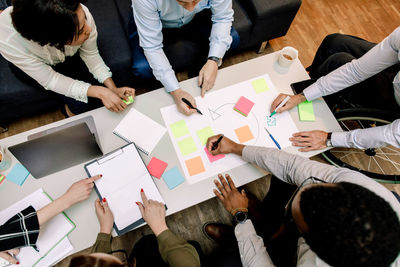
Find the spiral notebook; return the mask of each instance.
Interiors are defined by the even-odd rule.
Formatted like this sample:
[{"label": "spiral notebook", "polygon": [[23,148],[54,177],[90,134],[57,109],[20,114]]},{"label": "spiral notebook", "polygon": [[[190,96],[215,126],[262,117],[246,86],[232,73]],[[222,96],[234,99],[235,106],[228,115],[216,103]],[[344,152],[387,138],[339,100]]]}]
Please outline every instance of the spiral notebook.
[{"label": "spiral notebook", "polygon": [[153,150],[165,133],[166,132],[166,128],[142,113],[135,109],[131,108],[127,115],[124,117],[114,130],[113,133],[124,140],[129,143],[131,142],[135,143],[136,147],[147,155],[149,155]]},{"label": "spiral notebook", "polygon": [[131,143],[85,165],[85,169],[89,176],[93,176],[101,173],[103,177],[95,182],[95,190],[101,200],[104,196],[114,216],[114,227],[118,235],[121,235],[144,223],[139,207],[134,203],[138,201],[142,202],[140,191],[142,188],[149,199],[152,199],[165,204],[163,199],[134,144]]}]

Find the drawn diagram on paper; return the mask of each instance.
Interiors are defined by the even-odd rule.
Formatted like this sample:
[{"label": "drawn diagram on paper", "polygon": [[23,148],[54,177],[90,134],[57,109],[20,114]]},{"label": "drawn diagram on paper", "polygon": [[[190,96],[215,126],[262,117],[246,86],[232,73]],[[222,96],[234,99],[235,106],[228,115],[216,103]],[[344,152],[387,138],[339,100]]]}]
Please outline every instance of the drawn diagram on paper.
[{"label": "drawn diagram on paper", "polygon": [[282,148],[290,146],[289,137],[298,130],[288,112],[281,113],[269,118],[271,104],[278,94],[268,74],[236,84],[207,94],[204,98],[196,97],[197,106],[205,115],[195,114],[188,117],[178,112],[176,105],[165,107],[160,110],[186,179],[190,183],[194,183],[247,163],[237,155],[213,156],[205,149],[207,140],[211,135],[222,134],[236,142],[243,144],[276,148],[275,144],[270,139],[263,128],[265,126],[271,126],[270,131]]}]

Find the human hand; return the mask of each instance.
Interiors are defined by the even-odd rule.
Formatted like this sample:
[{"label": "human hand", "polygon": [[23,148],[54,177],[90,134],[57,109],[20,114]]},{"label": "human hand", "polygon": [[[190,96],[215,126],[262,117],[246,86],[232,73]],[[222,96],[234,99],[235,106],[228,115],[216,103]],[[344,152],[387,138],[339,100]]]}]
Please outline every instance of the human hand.
[{"label": "human hand", "polygon": [[222,134],[220,134],[208,138],[206,146],[208,150],[212,155],[223,154],[234,153],[238,155],[242,155],[242,151],[245,146],[240,144],[238,144],[231,140],[225,136],[222,138],[217,147],[215,150],[211,150],[213,146],[217,141],[221,135]]},{"label": "human hand", "polygon": [[317,130],[312,130],[314,131],[309,131],[294,133],[292,137],[288,139],[293,142],[292,143],[293,146],[304,147],[304,148],[299,149],[299,151],[304,152],[321,149],[327,147],[326,144],[328,133],[323,131]]},{"label": "human hand", "polygon": [[239,192],[229,174],[225,174],[226,180],[220,173],[218,175],[220,182],[216,179],[214,181],[215,185],[217,186],[218,190],[214,189],[213,191],[215,195],[219,198],[226,210],[234,216],[238,211],[247,211],[248,205],[248,199],[244,189]]},{"label": "human hand", "polygon": [[87,199],[90,195],[94,186],[94,182],[102,177],[102,175],[97,175],[90,178],[83,179],[72,184],[68,190],[60,197],[60,201],[65,204],[65,208],[63,209],[66,209],[77,203]]},{"label": "human hand", "polygon": [[296,95],[291,95],[280,93],[276,99],[272,102],[270,110],[271,110],[271,112],[275,110],[278,105],[288,96],[290,96],[290,99],[280,108],[275,112],[279,113],[284,112],[284,111],[289,110],[294,107],[298,104],[307,100],[306,99],[303,95],[300,94]]},{"label": "human hand", "polygon": [[191,109],[189,106],[182,101],[182,98],[186,98],[193,106],[193,107],[197,107],[196,103],[194,99],[190,94],[185,91],[181,89],[174,90],[176,91],[171,92],[172,97],[173,95],[174,100],[179,112],[180,112],[186,115],[190,115],[197,112],[195,109]]},{"label": "human hand", "polygon": [[[111,89],[104,87],[98,86],[99,88],[98,97],[102,102],[107,109],[114,112],[121,112],[128,106],[120,99],[123,98]],[[118,90],[118,87],[117,89],[114,90]],[[124,90],[119,90],[122,91]]]},{"label": "human hand", "polygon": [[198,86],[201,87],[201,96],[204,97],[206,92],[207,91],[211,90],[214,85],[217,76],[218,70],[218,63],[212,60],[207,60],[206,64],[203,66],[199,73],[198,82]]},{"label": "human hand", "polygon": [[20,250],[18,249],[13,249],[9,250],[0,252],[0,258],[2,258],[7,261],[13,264],[19,264],[19,261],[14,257],[10,255],[13,255],[15,256],[19,254]]},{"label": "human hand", "polygon": [[111,234],[112,229],[113,227],[114,219],[113,215],[105,198],[104,197],[101,203],[99,199],[96,199],[95,204],[96,215],[100,224],[100,232],[103,233],[107,234]]},{"label": "human hand", "polygon": [[134,88],[126,87],[118,87],[120,88],[115,88],[114,91],[120,98],[126,100],[124,101],[129,101],[128,97],[130,96],[135,97],[135,90]]},{"label": "human hand", "polygon": [[165,221],[165,207],[163,203],[158,202],[154,200],[148,200],[143,190],[142,188],[141,193],[142,203],[138,202],[135,203],[138,205],[143,218],[152,230],[155,235],[157,236],[163,232],[164,231],[168,229],[168,228]]}]

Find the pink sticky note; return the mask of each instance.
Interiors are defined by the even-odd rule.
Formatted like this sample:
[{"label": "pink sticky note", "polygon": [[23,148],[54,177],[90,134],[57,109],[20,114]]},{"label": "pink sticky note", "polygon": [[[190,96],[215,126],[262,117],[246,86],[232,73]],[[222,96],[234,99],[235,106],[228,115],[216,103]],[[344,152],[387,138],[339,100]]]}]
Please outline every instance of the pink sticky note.
[{"label": "pink sticky note", "polygon": [[234,107],[234,110],[247,117],[247,116],[250,112],[253,106],[254,106],[254,102],[253,102],[246,98],[242,96],[238,101]]},{"label": "pink sticky note", "polygon": [[155,157],[153,157],[147,166],[147,170],[148,169],[150,174],[155,177],[159,179],[161,177],[168,165],[167,163]]},{"label": "pink sticky note", "polygon": [[206,146],[204,149],[208,158],[210,162],[210,163],[214,163],[213,162],[223,158],[226,156],[223,154],[215,155],[215,156],[209,153],[209,152]]}]

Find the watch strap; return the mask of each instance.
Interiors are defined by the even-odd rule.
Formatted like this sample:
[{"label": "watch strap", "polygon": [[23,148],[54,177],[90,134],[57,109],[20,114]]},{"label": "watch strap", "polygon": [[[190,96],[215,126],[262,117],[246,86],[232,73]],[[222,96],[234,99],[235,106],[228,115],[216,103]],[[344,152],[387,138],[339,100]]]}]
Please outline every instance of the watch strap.
[{"label": "watch strap", "polygon": [[215,56],[212,56],[208,57],[208,59],[216,62],[218,67],[222,64],[222,59]]}]

